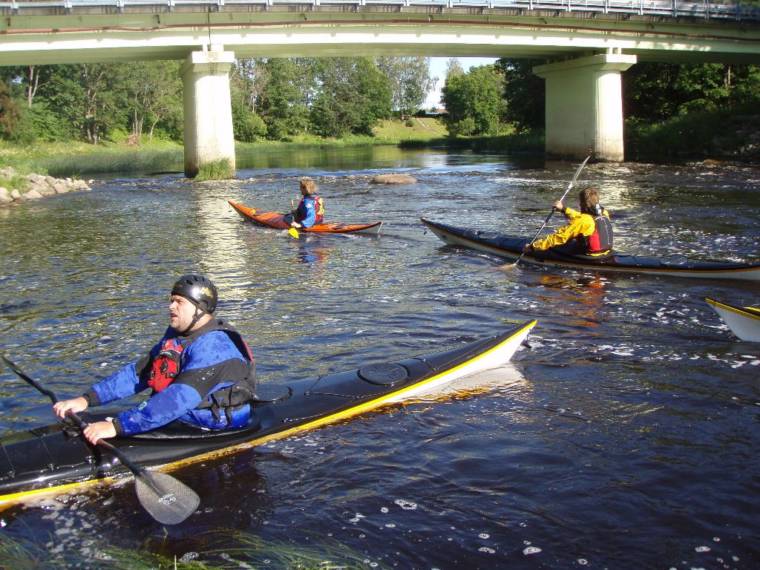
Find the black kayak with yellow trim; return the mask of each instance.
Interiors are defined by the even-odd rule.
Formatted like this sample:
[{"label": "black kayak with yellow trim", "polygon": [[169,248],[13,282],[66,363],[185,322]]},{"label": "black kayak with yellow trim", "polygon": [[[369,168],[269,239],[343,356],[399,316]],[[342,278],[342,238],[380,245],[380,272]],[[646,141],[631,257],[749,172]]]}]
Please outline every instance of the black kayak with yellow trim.
[{"label": "black kayak with yellow trim", "polygon": [[[146,467],[168,470],[214,457],[222,456],[357,415],[379,407],[432,392],[458,379],[501,366],[508,362],[537,322],[527,321],[500,334],[464,345],[445,352],[411,358],[394,363],[370,364],[357,369],[293,382],[270,388],[272,394],[260,393],[250,425],[240,430],[212,432],[174,423],[167,427],[137,436],[117,438],[109,440],[134,462]],[[58,424],[11,434],[0,438],[0,508],[40,496],[74,491],[81,487],[130,475],[112,456],[88,445],[77,431]],[[81,414],[91,422],[104,416]]]},{"label": "black kayak with yellow trim", "polygon": [[[529,264],[598,271],[672,276],[689,278],[734,279],[760,281],[760,264],[755,264],[686,260],[682,263],[666,261],[652,257],[628,255],[616,252],[612,255],[599,258],[586,255],[566,255],[549,250],[524,255],[522,261]],[[517,260],[529,238],[501,234],[497,232],[463,228],[448,225],[421,218],[421,222],[446,244],[474,249],[510,260]]]}]

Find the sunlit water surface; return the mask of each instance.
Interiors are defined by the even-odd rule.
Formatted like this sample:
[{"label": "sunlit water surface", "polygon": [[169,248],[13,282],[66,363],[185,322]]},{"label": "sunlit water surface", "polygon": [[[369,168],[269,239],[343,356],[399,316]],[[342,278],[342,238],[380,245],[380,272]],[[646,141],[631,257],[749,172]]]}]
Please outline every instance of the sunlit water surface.
[{"label": "sunlit water surface", "polygon": [[[289,567],[290,556],[351,566],[387,568],[753,568],[760,566],[760,429],[760,345],[738,342],[703,299],[707,295],[742,304],[760,304],[759,284],[520,268],[507,273],[496,270],[498,259],[445,246],[419,223],[419,217],[522,235],[532,235],[571,177],[576,165],[520,157],[478,156],[425,151],[359,160],[325,158],[325,163],[240,170],[236,181],[195,184],[175,175],[95,180],[93,190],[0,210],[0,348],[61,396],[76,395],[120,364],[135,358],[161,336],[167,321],[167,291],[178,274],[199,271],[213,277],[221,293],[219,314],[232,321],[254,346],[261,382],[276,383],[454,347],[527,319],[539,319],[528,346],[516,354],[513,365],[471,382],[471,390],[392,408],[175,473],[202,496],[201,509],[182,525],[164,529],[140,508],[130,483],[0,512],[0,538],[46,560],[85,567],[106,567],[119,550],[226,567]],[[588,165],[580,182],[597,184],[614,219],[618,250],[647,255],[747,261],[760,260],[760,170],[748,167],[622,165]],[[311,236],[298,240],[245,223],[227,204],[228,198],[267,210],[289,209],[301,174],[317,179],[331,220],[385,222],[381,236]],[[52,422],[48,401],[9,372],[0,372],[0,428],[6,433]],[[396,187],[370,184],[372,174],[401,171],[415,175],[418,183]]]}]

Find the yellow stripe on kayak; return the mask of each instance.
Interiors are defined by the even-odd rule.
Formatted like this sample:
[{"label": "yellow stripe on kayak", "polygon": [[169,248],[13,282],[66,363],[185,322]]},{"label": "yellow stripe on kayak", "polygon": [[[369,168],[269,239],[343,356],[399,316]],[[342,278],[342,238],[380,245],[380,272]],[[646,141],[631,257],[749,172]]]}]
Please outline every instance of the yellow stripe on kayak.
[{"label": "yellow stripe on kayak", "polygon": [[705,298],[705,301],[712,306],[720,308],[750,319],[760,320],[760,312],[756,309],[752,307],[739,307],[726,304],[711,298]]},{"label": "yellow stripe on kayak", "polygon": [[[116,477],[107,477],[100,479],[89,479],[77,482],[20,492],[0,496],[0,511],[5,509],[15,504],[30,498],[37,497],[41,498],[47,495],[59,495],[71,490],[86,487],[104,484],[109,484],[115,481]],[[123,479],[120,476],[119,480]]]},{"label": "yellow stripe on kayak", "polygon": [[[517,337],[526,335],[537,323],[536,319],[527,323],[497,345],[454,367],[445,370],[425,380],[352,407],[294,427],[283,431],[253,439],[249,441],[169,463],[153,468],[159,471],[173,471],[184,466],[219,457],[228,455],[266,443],[286,438],[298,433],[313,430],[328,424],[348,419],[379,407],[398,397],[431,384],[445,375],[453,373],[481,360],[498,351]],[[80,487],[111,483],[118,478],[112,477],[98,479],[88,479],[84,481],[14,493],[0,496],[0,510],[32,497],[62,493]],[[124,476],[117,479],[123,480]]]},{"label": "yellow stripe on kayak", "polygon": [[379,407],[391,400],[424,386],[431,384],[443,376],[461,369],[468,365],[483,359],[498,350],[518,336],[526,334],[538,323],[534,320],[527,323],[499,344],[454,367],[450,368],[423,381],[419,382],[400,390],[389,393],[377,398],[352,407],[294,427],[290,429],[254,439],[244,443],[184,459],[161,466],[161,470],[174,470],[179,467],[222,456],[244,449],[285,438],[300,432],[309,431],[328,424],[347,419]]}]

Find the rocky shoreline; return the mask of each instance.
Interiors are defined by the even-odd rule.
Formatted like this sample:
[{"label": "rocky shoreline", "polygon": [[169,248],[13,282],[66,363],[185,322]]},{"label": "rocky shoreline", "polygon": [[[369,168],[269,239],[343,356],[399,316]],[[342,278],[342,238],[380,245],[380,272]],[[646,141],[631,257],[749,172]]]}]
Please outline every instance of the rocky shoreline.
[{"label": "rocky shoreline", "polygon": [[[77,191],[87,191],[91,189],[88,183],[83,180],[77,180],[69,178],[61,179],[39,174],[20,175],[13,167],[0,168],[0,205],[9,205],[20,202],[37,200],[47,197]],[[3,180],[16,180],[21,179],[24,190],[16,188],[10,190],[2,185]]]}]

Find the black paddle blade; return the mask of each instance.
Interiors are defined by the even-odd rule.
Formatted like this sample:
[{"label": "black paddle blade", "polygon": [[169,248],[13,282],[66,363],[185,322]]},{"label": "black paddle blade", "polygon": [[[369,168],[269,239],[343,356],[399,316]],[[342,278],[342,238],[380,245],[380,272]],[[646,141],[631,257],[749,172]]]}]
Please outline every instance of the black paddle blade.
[{"label": "black paddle blade", "polygon": [[200,498],[192,489],[168,474],[157,472],[142,471],[135,479],[136,490],[139,501],[145,510],[157,521],[166,525],[179,524],[195,512],[200,503]]}]

